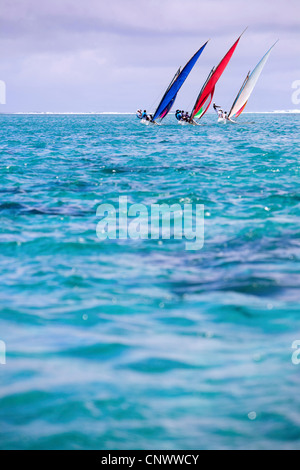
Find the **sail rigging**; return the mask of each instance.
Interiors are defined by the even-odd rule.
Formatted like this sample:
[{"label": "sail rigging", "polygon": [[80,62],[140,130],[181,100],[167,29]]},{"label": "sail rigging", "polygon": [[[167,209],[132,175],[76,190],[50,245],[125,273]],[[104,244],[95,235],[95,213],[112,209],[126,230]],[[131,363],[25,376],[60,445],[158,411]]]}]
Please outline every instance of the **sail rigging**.
[{"label": "sail rigging", "polygon": [[183,70],[179,69],[175,75],[163,97],[155,112],[153,116],[153,121],[160,119],[164,119],[170,111],[177,97],[179,91],[188,77],[201,55],[208,43],[208,40],[197,52],[192,58],[186,65]]},{"label": "sail rigging", "polygon": [[191,115],[191,119],[201,119],[205,114],[208,110],[213,99],[214,94],[216,85],[219,80],[224,72],[230,61],[233,55],[242,36],[242,34],[228,52],[217,67],[213,69],[209,76],[200,93],[195,104]]},{"label": "sail rigging", "polygon": [[244,110],[256,85],[265,66],[273,49],[277,43],[275,43],[269,50],[256,67],[251,74],[249,73],[246,80],[233,105],[229,114],[230,119],[239,117]]}]

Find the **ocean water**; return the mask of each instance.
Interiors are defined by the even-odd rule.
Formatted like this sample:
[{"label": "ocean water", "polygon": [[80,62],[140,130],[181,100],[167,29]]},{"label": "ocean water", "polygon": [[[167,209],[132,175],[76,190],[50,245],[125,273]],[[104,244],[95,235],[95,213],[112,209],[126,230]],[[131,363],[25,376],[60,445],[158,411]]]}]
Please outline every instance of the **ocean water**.
[{"label": "ocean water", "polygon": [[[300,174],[299,115],[243,115],[239,125],[216,125],[215,116],[206,116],[203,127],[179,127],[171,115],[161,127],[145,128],[132,116],[16,116],[0,115],[0,339],[6,343],[6,365],[0,365],[0,449],[300,449],[300,366],[292,363],[292,345],[300,336]],[[205,245],[201,251],[186,251],[184,241],[98,241],[96,209],[102,202],[116,204],[124,194],[132,202],[205,204]]]}]

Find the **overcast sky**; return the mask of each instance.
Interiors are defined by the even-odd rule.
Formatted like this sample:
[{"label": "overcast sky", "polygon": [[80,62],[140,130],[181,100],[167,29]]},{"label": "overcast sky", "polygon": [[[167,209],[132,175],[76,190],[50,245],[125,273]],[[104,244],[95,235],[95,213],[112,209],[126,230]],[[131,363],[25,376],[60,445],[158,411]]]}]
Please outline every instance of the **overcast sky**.
[{"label": "overcast sky", "polygon": [[210,42],[178,97],[178,107],[190,109],[212,67],[217,64],[245,28],[249,26],[228,68],[218,84],[215,100],[226,108],[230,107],[248,71],[252,69],[275,41],[280,39],[249,103],[248,111],[266,111],[297,108],[292,102],[292,83],[300,78],[300,0],[50,0],[0,0],[0,79],[7,83],[7,105],[0,105],[0,112],[134,112],[140,106],[151,111],[179,66],[184,64],[210,38]]}]

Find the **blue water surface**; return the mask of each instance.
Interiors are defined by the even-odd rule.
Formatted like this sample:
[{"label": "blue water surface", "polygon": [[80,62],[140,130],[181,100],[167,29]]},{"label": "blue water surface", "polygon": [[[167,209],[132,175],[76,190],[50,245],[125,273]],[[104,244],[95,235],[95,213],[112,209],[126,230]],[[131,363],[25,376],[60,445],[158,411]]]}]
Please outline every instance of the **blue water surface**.
[{"label": "blue water surface", "polygon": [[[110,116],[0,115],[0,339],[6,343],[6,365],[0,365],[0,449],[300,449],[300,366],[292,364],[292,343],[300,338],[300,174],[299,115],[243,115],[238,125],[217,125],[214,116],[203,118],[203,127],[180,127],[170,115],[164,126],[147,128],[131,116]],[[184,241],[153,240],[143,241],[121,240],[100,242],[96,234],[98,206],[103,203],[117,204],[120,196],[127,196],[130,203],[205,204],[205,245],[202,251],[186,251]]]}]

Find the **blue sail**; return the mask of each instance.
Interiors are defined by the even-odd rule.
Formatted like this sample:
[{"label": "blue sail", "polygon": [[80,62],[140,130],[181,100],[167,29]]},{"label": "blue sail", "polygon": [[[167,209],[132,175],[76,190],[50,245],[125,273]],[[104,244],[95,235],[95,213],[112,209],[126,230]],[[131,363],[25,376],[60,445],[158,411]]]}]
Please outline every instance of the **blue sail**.
[{"label": "blue sail", "polygon": [[163,119],[168,114],[172,107],[176,99],[178,93],[181,88],[191,72],[195,65],[205,48],[208,43],[207,41],[202,47],[192,58],[181,72],[177,74],[171,83],[160,103],[153,117],[153,122],[157,119]]}]

